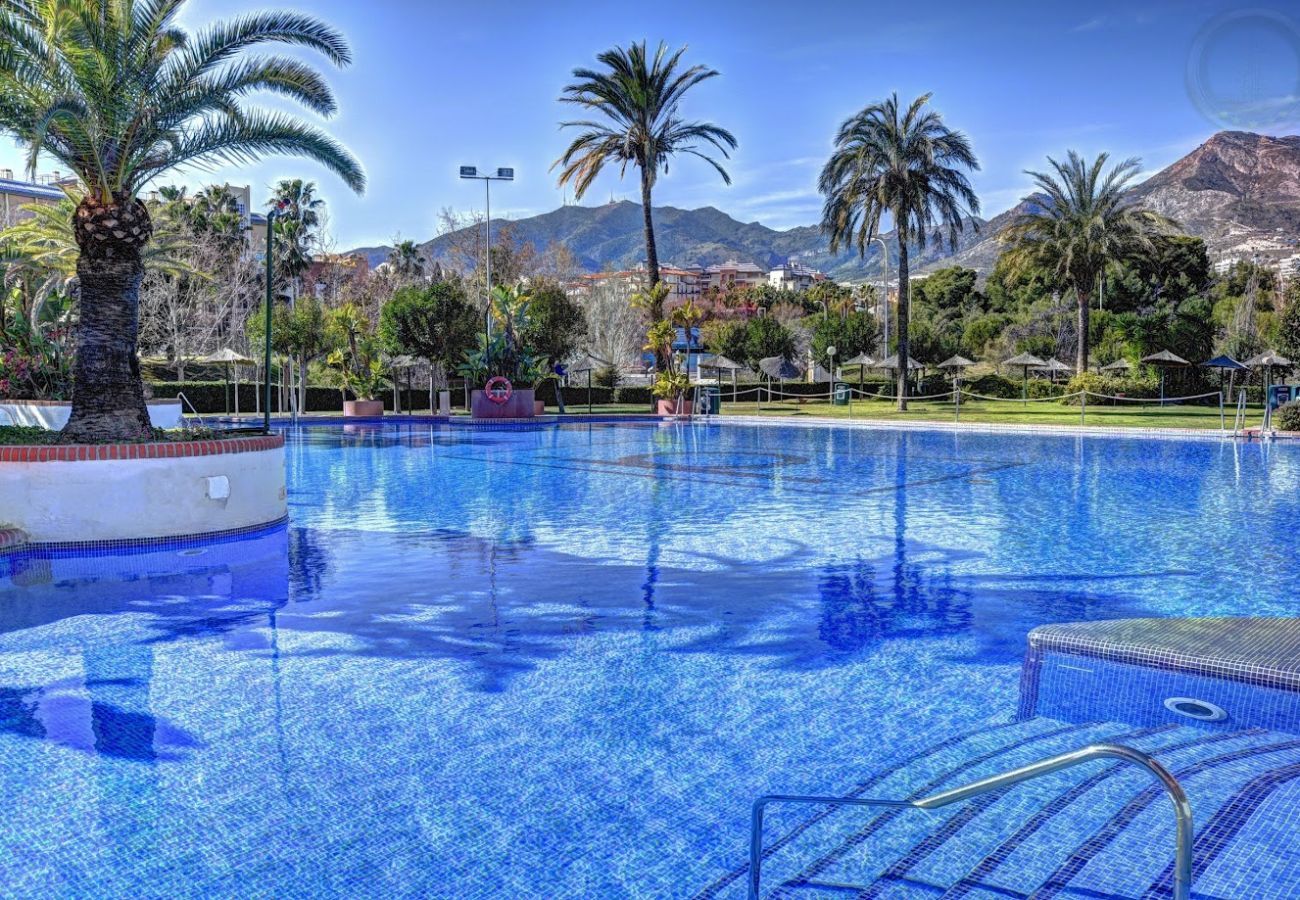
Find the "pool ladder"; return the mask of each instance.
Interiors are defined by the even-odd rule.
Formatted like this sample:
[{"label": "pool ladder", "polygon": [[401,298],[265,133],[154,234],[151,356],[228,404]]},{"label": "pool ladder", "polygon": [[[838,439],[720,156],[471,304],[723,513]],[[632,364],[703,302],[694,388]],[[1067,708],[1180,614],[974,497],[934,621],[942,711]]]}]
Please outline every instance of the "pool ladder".
[{"label": "pool ladder", "polygon": [[1246,425],[1247,409],[1247,397],[1246,390],[1239,390],[1234,418],[1233,436],[1235,437],[1243,431]]},{"label": "pool ladder", "polygon": [[1098,759],[1111,758],[1143,768],[1151,774],[1171,799],[1176,821],[1174,878],[1172,900],[1190,900],[1192,880],[1192,854],[1194,831],[1190,801],[1176,778],[1152,756],[1127,746],[1103,743],[1090,745],[1077,750],[1040,760],[1031,764],[916,800],[907,800],[801,795],[765,795],[756,800],[752,807],[748,897],[752,900],[759,900],[763,851],[763,823],[766,807],[773,803],[790,803],[841,806],[857,806],[928,810],[939,808]]}]

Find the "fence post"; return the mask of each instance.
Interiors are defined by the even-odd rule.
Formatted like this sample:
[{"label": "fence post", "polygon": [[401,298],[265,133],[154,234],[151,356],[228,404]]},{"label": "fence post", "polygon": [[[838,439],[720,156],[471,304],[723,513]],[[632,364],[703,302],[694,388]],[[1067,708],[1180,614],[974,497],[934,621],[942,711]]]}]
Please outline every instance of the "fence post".
[{"label": "fence post", "polygon": [[1081,426],[1086,426],[1086,403],[1087,393],[1086,389],[1081,392]]},{"label": "fence post", "polygon": [[1226,431],[1226,424],[1224,404],[1224,394],[1221,388],[1218,394],[1219,400],[1219,406],[1221,425],[1221,432]]}]

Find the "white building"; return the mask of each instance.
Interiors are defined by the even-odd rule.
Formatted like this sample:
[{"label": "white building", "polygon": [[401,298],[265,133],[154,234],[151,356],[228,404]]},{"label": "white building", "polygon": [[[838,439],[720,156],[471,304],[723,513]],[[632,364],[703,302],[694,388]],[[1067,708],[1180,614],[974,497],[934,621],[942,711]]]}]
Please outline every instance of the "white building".
[{"label": "white building", "polygon": [[806,290],[816,283],[827,279],[826,275],[819,271],[791,261],[779,266],[768,273],[768,283],[775,288],[797,291]]}]

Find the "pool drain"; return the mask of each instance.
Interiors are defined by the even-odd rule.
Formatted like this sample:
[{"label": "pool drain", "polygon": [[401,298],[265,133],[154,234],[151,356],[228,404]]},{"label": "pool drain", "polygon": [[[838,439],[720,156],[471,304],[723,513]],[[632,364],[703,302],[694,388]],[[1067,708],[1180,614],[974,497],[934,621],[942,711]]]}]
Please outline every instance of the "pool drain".
[{"label": "pool drain", "polygon": [[1218,722],[1227,719],[1227,714],[1225,710],[1217,705],[1206,701],[1183,697],[1172,697],[1164,701],[1164,706],[1173,713],[1188,718],[1204,722]]}]

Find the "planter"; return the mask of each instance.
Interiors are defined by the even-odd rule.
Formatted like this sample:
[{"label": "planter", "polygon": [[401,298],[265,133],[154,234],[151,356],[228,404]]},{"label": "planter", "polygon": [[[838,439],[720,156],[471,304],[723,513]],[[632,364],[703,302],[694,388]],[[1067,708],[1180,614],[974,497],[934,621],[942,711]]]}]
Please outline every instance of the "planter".
[{"label": "planter", "polygon": [[671,399],[661,398],[657,400],[657,411],[660,416],[677,415],[691,415],[693,412],[693,402],[684,400],[679,401]]},{"label": "planter", "polygon": [[487,419],[512,419],[533,418],[537,413],[537,409],[534,389],[515,389],[509,398],[505,403],[497,403],[488,398],[484,391],[476,390],[471,392],[471,414],[474,418]]},{"label": "planter", "polygon": [[534,412],[536,416],[541,416],[545,415],[545,405],[544,401],[534,401]]},{"label": "planter", "polygon": [[50,543],[131,540],[197,536],[253,528],[283,520],[287,512],[283,436],[277,435],[197,441],[102,445],[0,446],[0,508],[4,526],[22,529],[32,543]]},{"label": "planter", "polygon": [[[67,424],[71,410],[71,401],[21,400],[0,400],[0,424],[11,424],[42,427],[48,430],[60,430]],[[155,428],[174,429],[182,427],[182,402],[178,399],[147,400],[151,423]]]},{"label": "planter", "polygon": [[384,413],[384,405],[382,400],[355,400],[343,402],[343,417],[382,417]]}]

